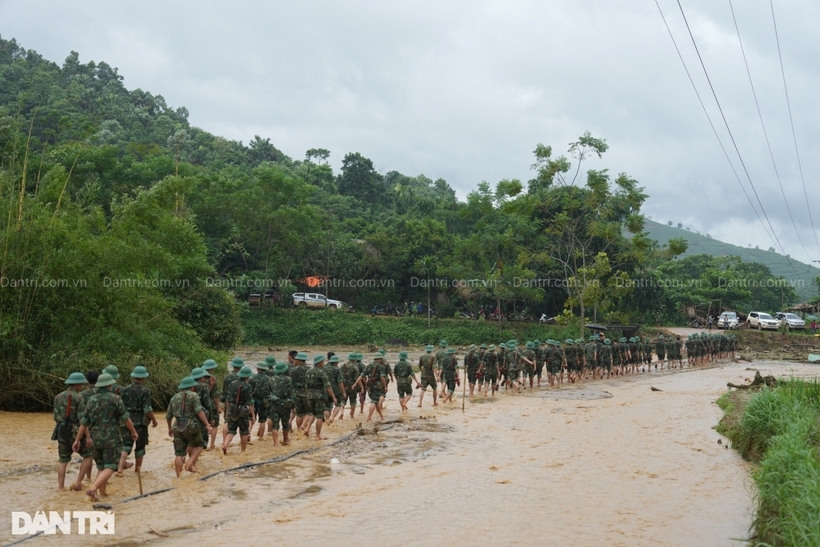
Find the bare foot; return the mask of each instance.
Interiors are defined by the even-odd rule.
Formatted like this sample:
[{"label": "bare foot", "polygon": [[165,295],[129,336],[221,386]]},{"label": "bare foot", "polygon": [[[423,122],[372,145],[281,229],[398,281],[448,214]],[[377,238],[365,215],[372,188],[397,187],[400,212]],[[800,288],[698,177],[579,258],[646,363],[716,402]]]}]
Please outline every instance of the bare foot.
[{"label": "bare foot", "polygon": [[315,437],[314,440],[315,441],[327,440],[329,438],[325,437]]},{"label": "bare foot", "polygon": [[227,446],[223,445],[222,448],[223,455],[226,455],[227,453]]}]

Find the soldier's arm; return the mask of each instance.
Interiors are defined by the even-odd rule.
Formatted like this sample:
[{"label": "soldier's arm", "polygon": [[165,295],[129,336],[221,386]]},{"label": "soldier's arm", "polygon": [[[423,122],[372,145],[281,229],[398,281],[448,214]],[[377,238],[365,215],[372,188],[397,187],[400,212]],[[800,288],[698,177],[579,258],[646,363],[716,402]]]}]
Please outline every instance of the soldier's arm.
[{"label": "soldier's arm", "polygon": [[79,452],[80,446],[80,439],[88,433],[88,429],[85,424],[81,424],[79,429],[75,440],[72,446],[73,452]]}]

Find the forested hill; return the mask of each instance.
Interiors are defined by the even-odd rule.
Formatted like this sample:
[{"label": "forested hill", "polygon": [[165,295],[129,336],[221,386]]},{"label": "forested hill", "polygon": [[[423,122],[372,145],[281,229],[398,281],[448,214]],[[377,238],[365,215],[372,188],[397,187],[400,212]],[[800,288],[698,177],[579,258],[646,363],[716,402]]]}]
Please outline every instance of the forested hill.
[{"label": "forested hill", "polygon": [[765,250],[754,247],[742,247],[717,240],[708,235],[703,235],[688,230],[682,227],[671,226],[645,219],[645,228],[651,239],[658,241],[660,245],[665,245],[674,238],[684,238],[688,244],[687,251],[680,256],[688,256],[704,254],[716,257],[738,256],[745,262],[755,262],[763,264],[768,267],[775,276],[781,276],[789,280],[796,280],[795,289],[801,300],[810,300],[817,294],[816,279],[820,274],[820,268],[814,267],[796,260],[790,260],[772,249]]}]

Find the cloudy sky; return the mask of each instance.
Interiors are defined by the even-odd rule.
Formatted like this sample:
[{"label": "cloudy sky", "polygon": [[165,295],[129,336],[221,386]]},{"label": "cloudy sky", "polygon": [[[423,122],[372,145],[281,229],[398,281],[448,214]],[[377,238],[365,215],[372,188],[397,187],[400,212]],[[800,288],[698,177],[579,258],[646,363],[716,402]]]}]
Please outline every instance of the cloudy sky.
[{"label": "cloudy sky", "polygon": [[801,181],[784,90],[769,0],[734,0],[734,9],[774,160],[770,156],[745,68],[728,0],[680,0],[743,162],[739,160],[696,55],[676,0],[658,0],[739,179],[735,176],[701,108],[654,0],[576,0],[328,1],[144,2],[0,0],[0,34],[59,63],[74,49],[83,61],[104,61],[119,68],[127,86],[163,95],[170,106],[187,106],[192,123],[218,135],[247,142],[257,133],[294,158],[313,147],[328,148],[335,168],[346,152],[362,152],[381,170],[446,178],[462,198],[482,180],[494,183],[503,178],[530,179],[534,145],[542,141],[561,153],[585,131],[608,140],[610,151],[586,167],[628,173],[643,185],[650,197],[643,210],[655,220],[676,222],[734,244],[781,248],[800,261],[820,260],[820,231],[812,233],[808,204],[816,227],[820,229],[820,124],[817,26],[820,22],[820,3],[809,0],[774,0],[775,12],[805,186]]}]

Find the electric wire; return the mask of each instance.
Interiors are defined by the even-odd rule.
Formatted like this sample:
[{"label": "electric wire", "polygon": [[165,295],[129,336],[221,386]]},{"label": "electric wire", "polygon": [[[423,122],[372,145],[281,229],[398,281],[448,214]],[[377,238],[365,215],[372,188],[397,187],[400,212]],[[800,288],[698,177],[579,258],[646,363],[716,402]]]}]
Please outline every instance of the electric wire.
[{"label": "electric wire", "polygon": [[741,180],[733,163],[723,143],[699,92],[680,50],[658,0],[654,0],[665,26],[689,80],[711,128],[728,163],[737,181],[764,230],[774,244],[775,240],[769,232],[759,213]]},{"label": "electric wire", "polygon": [[721,116],[734,148],[747,179],[760,207],[762,213],[783,256],[786,257],[787,261],[796,275],[797,273],[777,235],[761,201],[745,163],[736,141],[723,111],[710,77],[706,68],[690,26],[686,17],[680,0],[677,0],[677,3],[700,63]]},{"label": "electric wire", "polygon": [[810,261],[812,257],[804,244],[801,237],[789,205],[777,166],[761,111],[756,91],[743,44],[733,5],[732,0],[728,0],[730,9],[745,67],[763,133],[776,178],[790,219],[800,244]]},{"label": "electric wire", "polygon": [[770,4],[773,24],[781,69],[781,73],[782,77],[792,133],[799,171],[811,227],[814,239],[819,253],[820,251],[820,241],[818,241],[817,231],[814,225],[807,193],[805,180],[797,142],[795,129],[786,80],[785,72],[780,43],[775,14],[773,0],[770,0]]}]

